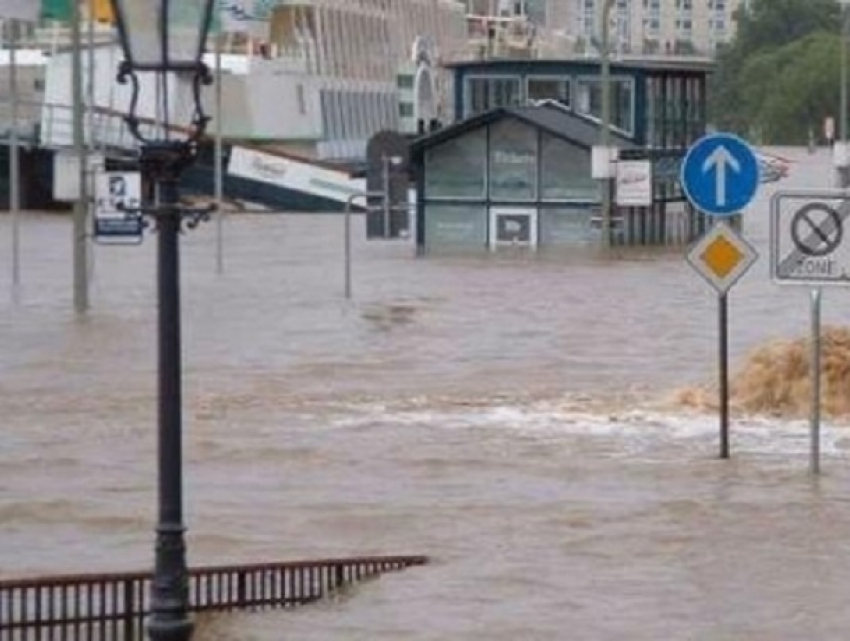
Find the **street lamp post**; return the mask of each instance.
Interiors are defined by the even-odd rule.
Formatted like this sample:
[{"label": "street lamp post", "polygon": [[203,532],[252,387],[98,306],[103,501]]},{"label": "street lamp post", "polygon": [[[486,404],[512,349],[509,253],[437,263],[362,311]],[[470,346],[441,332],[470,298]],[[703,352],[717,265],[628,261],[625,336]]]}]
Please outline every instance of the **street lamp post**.
[{"label": "street lamp post", "polygon": [[604,151],[606,163],[606,176],[602,182],[601,207],[601,222],[602,244],[605,249],[609,248],[611,244],[612,208],[611,177],[607,175],[611,167],[611,156],[610,152],[611,140],[610,130],[611,110],[610,53],[610,14],[614,6],[615,0],[604,0],[602,11],[601,38],[601,115],[600,145]]},{"label": "street lamp post", "polygon": [[[132,98],[126,121],[131,132],[141,144],[141,166],[143,174],[158,190],[158,204],[134,212],[154,218],[158,239],[158,519],[156,530],[155,563],[151,592],[151,612],[147,632],[153,641],[187,641],[191,637],[193,626],[189,611],[188,577],[182,508],[182,396],[179,255],[179,236],[184,220],[191,227],[208,218],[214,208],[188,209],[180,207],[178,189],[181,173],[195,158],[199,139],[204,133],[208,118],[203,112],[200,98],[201,86],[213,80],[203,60],[214,0],[112,0],[124,56],[118,72],[118,82],[131,84]],[[136,111],[140,88],[139,75],[152,78],[161,88],[163,127],[157,131],[161,138],[151,139],[143,134]],[[178,139],[172,138],[169,126],[169,77],[191,82],[194,111],[188,134]]]}]

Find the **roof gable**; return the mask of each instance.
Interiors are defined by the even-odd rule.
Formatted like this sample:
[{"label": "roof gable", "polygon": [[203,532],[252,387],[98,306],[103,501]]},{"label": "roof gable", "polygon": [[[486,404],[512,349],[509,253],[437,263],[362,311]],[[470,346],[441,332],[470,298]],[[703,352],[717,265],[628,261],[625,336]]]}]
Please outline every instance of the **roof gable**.
[{"label": "roof gable", "polygon": [[[578,115],[551,101],[522,107],[498,108],[478,114],[416,139],[412,144],[411,149],[413,153],[417,154],[455,138],[462,136],[475,130],[507,118],[513,118],[572,144],[588,149],[598,144],[601,126],[595,120]],[[612,130],[610,138],[613,144],[621,148],[636,148],[632,140]]]}]

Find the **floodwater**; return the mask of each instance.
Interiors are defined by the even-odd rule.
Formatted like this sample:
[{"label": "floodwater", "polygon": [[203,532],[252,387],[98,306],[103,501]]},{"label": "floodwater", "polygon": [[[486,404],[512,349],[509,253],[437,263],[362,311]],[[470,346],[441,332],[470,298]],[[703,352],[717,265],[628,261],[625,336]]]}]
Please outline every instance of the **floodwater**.
[{"label": "floodwater", "polygon": [[[183,259],[185,503],[191,565],[367,554],[428,554],[433,563],[359,586],[349,599],[294,611],[220,617],[205,622],[197,639],[350,641],[355,640],[816,640],[847,639],[850,579],[850,420],[834,417],[824,421],[822,477],[809,476],[806,408],[791,416],[733,414],[732,460],[718,461],[717,416],[679,400],[715,383],[717,299],[678,251],[631,253],[614,262],[588,256],[540,259],[519,256],[414,258],[407,242],[365,242],[360,219],[354,251],[354,299],[343,299],[342,222],[338,216],[232,216],[224,227],[225,273],[215,273],[216,224],[185,234]],[[22,285],[16,303],[10,293],[9,217],[0,220],[2,296],[0,308],[0,576],[149,568],[155,515],[155,240],[136,247],[97,247],[93,258],[92,312],[79,319],[71,311],[71,229],[65,218],[27,214],[22,221]],[[745,232],[762,257],[730,294],[732,362],[741,369],[750,351],[772,340],[802,337],[808,332],[808,290],[771,284],[768,274],[768,185],[745,219]],[[829,154],[781,150],[796,162],[782,187],[830,186]],[[825,292],[824,323],[839,325],[850,316],[850,297],[840,288]]]}]

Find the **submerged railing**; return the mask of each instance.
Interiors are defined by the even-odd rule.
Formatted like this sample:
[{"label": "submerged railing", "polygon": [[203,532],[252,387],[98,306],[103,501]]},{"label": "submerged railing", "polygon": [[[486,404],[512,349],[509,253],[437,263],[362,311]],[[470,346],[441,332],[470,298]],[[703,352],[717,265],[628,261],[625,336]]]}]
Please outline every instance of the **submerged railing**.
[{"label": "submerged railing", "polygon": [[[144,622],[150,611],[151,572],[136,572],[89,575],[71,575],[0,581],[0,641],[43,641],[47,640],[78,641],[139,641],[144,638]],[[347,586],[381,574],[427,563],[427,556],[389,556],[352,558],[196,568],[189,571],[190,608],[192,612],[227,611],[255,611],[263,609],[294,607],[331,596]]]}]

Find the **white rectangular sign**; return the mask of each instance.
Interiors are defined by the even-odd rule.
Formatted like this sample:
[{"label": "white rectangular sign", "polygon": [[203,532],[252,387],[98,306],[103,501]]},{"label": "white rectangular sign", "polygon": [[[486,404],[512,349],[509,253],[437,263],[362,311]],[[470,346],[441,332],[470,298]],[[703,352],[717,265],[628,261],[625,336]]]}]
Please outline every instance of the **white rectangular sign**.
[{"label": "white rectangular sign", "polygon": [[142,232],[142,219],[138,209],[142,206],[141,193],[141,176],[139,172],[101,172],[96,176],[95,189],[95,209],[94,213],[95,235],[100,242],[110,242],[110,238],[117,242],[122,242],[128,237],[140,240]]},{"label": "white rectangular sign", "polygon": [[591,152],[591,177],[594,179],[609,179],[615,177],[615,169],[614,164],[617,160],[619,156],[619,148],[615,147],[611,147],[593,146]]},{"label": "white rectangular sign", "polygon": [[311,194],[340,202],[346,202],[351,195],[365,191],[366,183],[364,179],[353,179],[344,171],[325,168],[291,158],[268,154],[239,147],[233,147],[228,169],[228,174]]},{"label": "white rectangular sign", "polygon": [[653,199],[652,186],[652,163],[648,160],[622,160],[617,163],[616,201],[619,206],[647,207],[652,205]]},{"label": "white rectangular sign", "polygon": [[843,190],[831,190],[801,191],[779,191],[771,198],[771,272],[775,281],[782,284],[825,285],[850,285],[850,192]]}]

